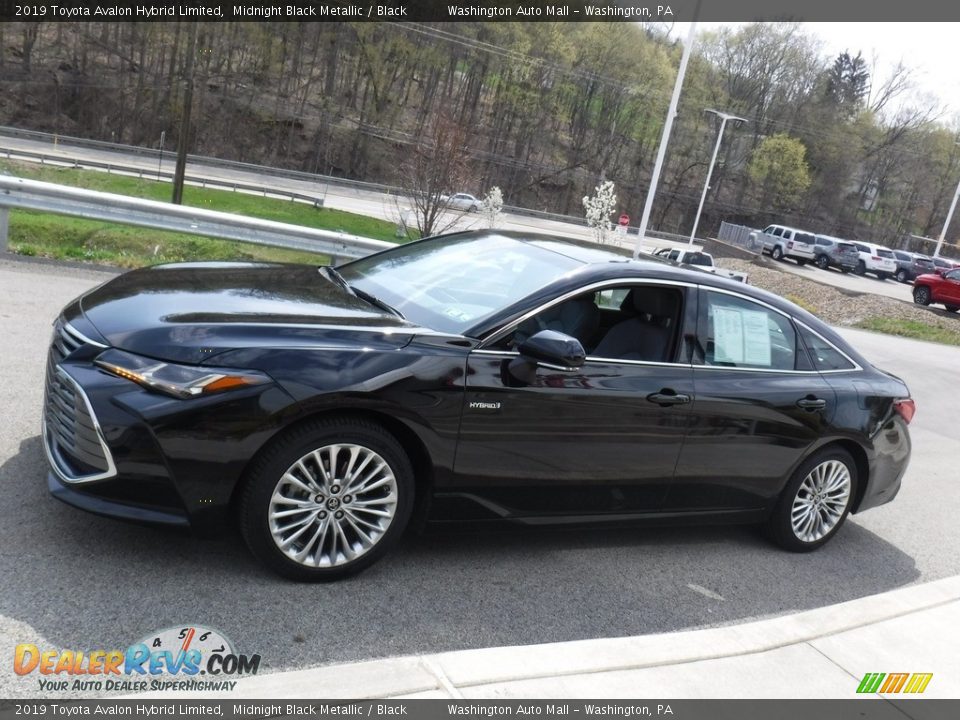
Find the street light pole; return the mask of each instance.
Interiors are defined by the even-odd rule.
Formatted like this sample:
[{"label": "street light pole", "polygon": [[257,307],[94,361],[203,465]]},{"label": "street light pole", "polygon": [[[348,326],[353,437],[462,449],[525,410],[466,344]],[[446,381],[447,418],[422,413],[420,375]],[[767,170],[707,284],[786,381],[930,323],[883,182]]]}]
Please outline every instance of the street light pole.
[{"label": "street light pole", "polygon": [[657,154],[645,203],[638,230],[638,235],[633,254],[634,259],[639,258],[642,244],[647,228],[669,139],[679,100],[689,58],[696,39],[696,28],[702,0],[697,0],[686,43],[683,50],[679,68],[668,110],[666,120]]},{"label": "street light pole", "polygon": [[[959,181],[944,224],[937,243],[933,256],[934,258],[939,257],[939,254],[954,213],[960,194],[960,183]],[[960,145],[960,143],[956,143],[955,144]]]},{"label": "street light pole", "polygon": [[698,207],[688,245],[692,245],[694,241],[705,200],[710,184],[715,163],[721,143],[726,124],[730,120],[746,122],[746,119],[712,109],[707,108],[705,112],[714,114],[721,119],[721,123],[710,162],[707,177]]}]

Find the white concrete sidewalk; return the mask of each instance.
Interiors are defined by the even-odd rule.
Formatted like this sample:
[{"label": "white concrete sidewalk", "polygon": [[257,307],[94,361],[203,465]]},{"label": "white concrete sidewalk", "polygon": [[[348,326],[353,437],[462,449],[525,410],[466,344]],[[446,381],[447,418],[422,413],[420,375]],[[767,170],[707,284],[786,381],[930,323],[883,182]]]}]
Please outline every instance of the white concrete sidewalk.
[{"label": "white concrete sidewalk", "polygon": [[[960,698],[960,575],[789,616],[712,629],[634,637],[482,649],[402,657],[262,675],[238,681],[234,692],[208,694],[203,697],[230,699],[290,699],[443,698],[447,699],[650,698],[679,699],[714,698],[779,698],[846,699],[857,697],[856,690],[865,673],[934,673],[923,695],[899,695],[895,698]],[[171,697],[170,693],[149,693],[132,697]],[[197,699],[198,693],[181,693],[181,697]]]}]

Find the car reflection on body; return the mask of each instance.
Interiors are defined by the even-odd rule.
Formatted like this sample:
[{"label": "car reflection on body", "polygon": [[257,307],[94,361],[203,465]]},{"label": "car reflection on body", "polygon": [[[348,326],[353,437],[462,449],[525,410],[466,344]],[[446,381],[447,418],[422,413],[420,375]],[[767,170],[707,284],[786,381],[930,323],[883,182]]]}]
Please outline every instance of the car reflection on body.
[{"label": "car reflection on body", "polygon": [[337,579],[370,565],[395,544],[412,517],[427,522],[500,520],[532,525],[657,520],[762,523],[773,540],[791,551],[813,550],[832,538],[849,514],[887,503],[896,496],[911,452],[907,426],[915,408],[903,381],[876,368],[814,316],[777,296],[699,271],[623,256],[620,251],[549,236],[487,231],[453,234],[411,243],[334,268],[260,263],[167,264],[126,273],[70,303],[57,318],[47,371],[43,432],[53,496],[93,513],[212,532],[235,520],[254,555],[284,577],[302,580]]}]

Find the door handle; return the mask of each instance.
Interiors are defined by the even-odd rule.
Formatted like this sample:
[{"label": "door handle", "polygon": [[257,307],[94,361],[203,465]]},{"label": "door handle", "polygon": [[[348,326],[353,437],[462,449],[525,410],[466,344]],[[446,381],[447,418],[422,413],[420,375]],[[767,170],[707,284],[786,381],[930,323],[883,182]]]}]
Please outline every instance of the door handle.
[{"label": "door handle", "polygon": [[646,399],[651,402],[659,405],[662,407],[666,407],[674,405],[686,404],[691,402],[691,396],[684,394],[679,394],[672,390],[666,388],[658,392],[649,394]]},{"label": "door handle", "polygon": [[818,410],[822,410],[826,408],[826,400],[812,396],[808,396],[800,399],[795,403],[799,407],[810,412]]}]

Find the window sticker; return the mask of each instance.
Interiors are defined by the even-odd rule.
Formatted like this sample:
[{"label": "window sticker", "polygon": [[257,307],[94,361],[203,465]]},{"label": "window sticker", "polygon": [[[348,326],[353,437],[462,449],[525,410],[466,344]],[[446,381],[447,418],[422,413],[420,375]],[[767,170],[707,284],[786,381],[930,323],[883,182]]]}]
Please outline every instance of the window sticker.
[{"label": "window sticker", "polygon": [[714,359],[716,363],[739,365],[745,364],[752,365],[771,366],[771,345],[766,312],[743,310],[731,307],[713,306],[714,326]]}]

